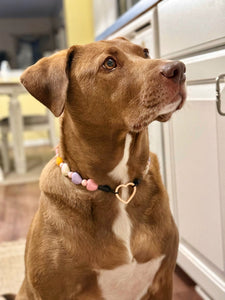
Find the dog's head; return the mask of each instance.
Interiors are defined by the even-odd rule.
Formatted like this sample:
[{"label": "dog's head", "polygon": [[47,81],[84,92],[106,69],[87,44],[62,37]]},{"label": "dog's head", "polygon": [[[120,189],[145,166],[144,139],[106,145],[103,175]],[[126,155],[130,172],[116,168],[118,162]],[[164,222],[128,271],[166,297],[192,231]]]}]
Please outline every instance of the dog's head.
[{"label": "dog's head", "polygon": [[185,66],[182,62],[157,59],[151,59],[149,55],[148,50],[134,44],[123,38],[118,38],[113,40],[97,42],[82,46],[73,46],[47,58],[43,58],[24,72],[21,77],[21,82],[32,95],[45,105],[58,117],[64,109],[68,111],[75,121],[95,126],[115,126],[119,129],[138,132],[145,128],[152,120],[166,121],[170,118],[173,112],[182,107],[185,100]]}]

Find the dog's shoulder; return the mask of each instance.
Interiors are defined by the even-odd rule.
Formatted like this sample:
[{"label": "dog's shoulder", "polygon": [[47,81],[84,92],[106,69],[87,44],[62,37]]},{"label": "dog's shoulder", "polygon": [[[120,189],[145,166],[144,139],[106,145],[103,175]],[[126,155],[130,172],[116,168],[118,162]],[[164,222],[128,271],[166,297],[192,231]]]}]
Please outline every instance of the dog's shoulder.
[{"label": "dog's shoulder", "polygon": [[61,182],[60,170],[57,166],[55,162],[55,158],[52,158],[46,165],[42,171],[39,182],[40,190],[47,193],[56,193],[59,186],[60,180]]}]

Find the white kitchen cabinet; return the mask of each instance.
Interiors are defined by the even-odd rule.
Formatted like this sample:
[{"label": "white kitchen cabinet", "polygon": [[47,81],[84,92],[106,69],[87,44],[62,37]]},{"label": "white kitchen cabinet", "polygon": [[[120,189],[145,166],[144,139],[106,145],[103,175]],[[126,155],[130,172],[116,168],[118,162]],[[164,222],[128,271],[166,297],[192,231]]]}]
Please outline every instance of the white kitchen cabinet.
[{"label": "white kitchen cabinet", "polygon": [[[187,67],[187,101],[184,108],[173,116],[172,120],[163,126],[164,136],[166,181],[173,211],[180,234],[180,241],[178,263],[196,282],[202,290],[214,300],[225,300],[225,294],[225,150],[225,116],[221,116],[217,111],[216,98],[216,76],[225,73],[225,1],[205,0],[194,1],[184,0],[164,0],[158,6],[159,33],[160,47],[160,56],[169,59],[178,59],[184,61]],[[221,89],[225,95],[225,81],[221,82]],[[225,96],[223,102],[223,111],[225,111]]]},{"label": "white kitchen cabinet", "polygon": [[[225,117],[218,114],[216,103],[216,87],[214,74],[218,71],[225,73],[225,49],[189,58],[183,59],[187,67],[187,77],[188,83],[187,88],[188,96],[187,101],[183,109],[175,114],[170,122],[164,125],[166,174],[168,188],[175,218],[180,232],[180,243],[178,259],[178,263],[199,285],[214,300],[225,300]],[[225,88],[225,82],[221,84],[221,89]]]}]

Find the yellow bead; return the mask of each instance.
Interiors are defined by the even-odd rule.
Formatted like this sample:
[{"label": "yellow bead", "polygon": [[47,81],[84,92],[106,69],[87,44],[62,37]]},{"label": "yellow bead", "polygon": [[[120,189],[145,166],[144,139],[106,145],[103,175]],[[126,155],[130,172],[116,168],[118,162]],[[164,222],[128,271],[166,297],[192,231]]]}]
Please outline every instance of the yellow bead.
[{"label": "yellow bead", "polygon": [[59,166],[63,161],[63,159],[62,158],[58,156],[56,159],[56,164]]}]

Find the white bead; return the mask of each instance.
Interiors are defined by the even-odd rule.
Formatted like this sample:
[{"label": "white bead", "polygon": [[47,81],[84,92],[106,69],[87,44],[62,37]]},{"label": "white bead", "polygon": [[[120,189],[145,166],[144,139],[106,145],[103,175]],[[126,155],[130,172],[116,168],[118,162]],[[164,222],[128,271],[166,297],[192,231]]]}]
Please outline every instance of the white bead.
[{"label": "white bead", "polygon": [[67,163],[63,163],[61,170],[61,171],[64,176],[67,176],[70,171],[69,167],[68,167]]}]

